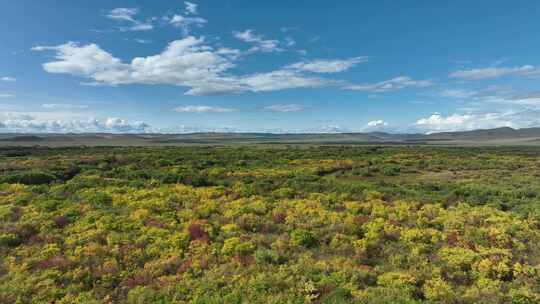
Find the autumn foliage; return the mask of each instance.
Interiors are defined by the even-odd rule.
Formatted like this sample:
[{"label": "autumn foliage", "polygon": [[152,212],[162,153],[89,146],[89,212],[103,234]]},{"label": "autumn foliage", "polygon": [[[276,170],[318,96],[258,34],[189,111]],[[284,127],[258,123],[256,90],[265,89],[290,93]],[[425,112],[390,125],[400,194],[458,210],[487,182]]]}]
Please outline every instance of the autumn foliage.
[{"label": "autumn foliage", "polygon": [[540,152],[532,148],[511,149],[404,147],[260,147],[118,148],[56,149],[34,148],[14,153],[15,148],[0,152],[0,303],[456,303],[540,303]]}]

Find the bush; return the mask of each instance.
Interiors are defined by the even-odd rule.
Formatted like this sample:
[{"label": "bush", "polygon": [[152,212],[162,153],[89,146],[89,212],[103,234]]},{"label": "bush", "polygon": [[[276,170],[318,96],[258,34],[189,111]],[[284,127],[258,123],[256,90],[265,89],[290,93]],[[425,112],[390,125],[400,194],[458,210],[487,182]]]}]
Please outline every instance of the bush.
[{"label": "bush", "polygon": [[301,229],[297,229],[291,232],[291,240],[293,244],[305,247],[311,247],[315,245],[316,245],[317,241],[316,239],[311,232],[306,230]]},{"label": "bush", "polygon": [[382,168],[382,173],[387,176],[395,176],[399,174],[401,170],[402,169],[398,166],[386,166]]},{"label": "bush", "polygon": [[5,176],[0,179],[1,182],[6,183],[16,183],[28,185],[37,185],[48,184],[58,179],[54,175],[48,172],[44,171],[31,171],[27,172],[16,173],[11,175]]},{"label": "bush", "polygon": [[88,196],[87,199],[89,203],[97,207],[102,207],[111,205],[112,201],[112,198],[108,194],[100,192],[96,192]]},{"label": "bush", "polygon": [[243,241],[239,238],[237,237],[233,237],[226,240],[225,241],[222,249],[222,253],[225,255],[231,255],[246,256],[251,254],[255,250],[255,246],[252,242],[248,241]]},{"label": "bush", "polygon": [[0,246],[13,247],[15,247],[21,244],[21,239],[18,235],[11,233],[0,233]]}]

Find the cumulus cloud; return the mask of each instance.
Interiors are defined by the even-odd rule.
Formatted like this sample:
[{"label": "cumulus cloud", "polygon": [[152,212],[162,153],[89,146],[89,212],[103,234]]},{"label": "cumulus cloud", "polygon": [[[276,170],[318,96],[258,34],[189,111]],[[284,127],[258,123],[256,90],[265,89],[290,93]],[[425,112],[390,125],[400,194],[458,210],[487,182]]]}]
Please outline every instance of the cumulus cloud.
[{"label": "cumulus cloud", "polygon": [[263,35],[255,34],[253,30],[248,29],[244,31],[233,31],[233,36],[237,39],[244,42],[254,44],[254,46],[247,51],[250,52],[263,52],[267,53],[272,52],[279,52],[284,50],[279,47],[279,40],[274,40],[264,39]]},{"label": "cumulus cloud", "polygon": [[207,48],[201,45],[202,41],[193,37],[171,42],[165,51],[157,55],[146,57],[136,57],[128,64],[122,62],[95,44],[81,46],[72,42],[54,47],[34,47],[33,50],[56,50],[56,61],[46,63],[42,66],[48,73],[65,73],[87,77],[99,83],[110,84],[127,84],[132,83],[189,85],[189,81],[203,80],[210,78],[216,78],[218,73],[229,68],[233,65],[223,58],[213,53]]},{"label": "cumulus cloud", "polygon": [[265,110],[275,112],[298,112],[303,111],[307,108],[305,106],[296,104],[278,104],[274,105],[271,105],[264,108]]},{"label": "cumulus cloud", "polygon": [[40,51],[51,50],[56,51],[56,57],[57,61],[50,62],[43,64],[44,70],[50,73],[64,73],[82,76],[88,76],[98,81],[105,81],[106,79],[113,80],[118,80],[121,74],[125,75],[127,72],[127,65],[121,63],[121,61],[100,48],[96,44],[92,44],[81,46],[72,42],[61,45],[52,47],[46,46],[36,46],[31,49],[35,51]]},{"label": "cumulus cloud", "polygon": [[96,119],[80,120],[42,120],[26,114],[10,113],[4,113],[2,122],[0,120],[0,132],[31,133],[147,133],[152,131],[151,126],[143,122],[132,122],[119,118],[107,118],[103,120]]},{"label": "cumulus cloud", "polygon": [[[110,130],[111,132],[115,132],[130,133],[139,132],[146,133],[150,126],[144,122],[139,121],[135,122],[130,122],[120,118],[114,117],[112,118],[108,118],[104,121],[103,125],[106,130]],[[94,122],[101,126],[102,123],[98,120],[94,120]]]},{"label": "cumulus cloud", "polygon": [[146,31],[151,30],[155,27],[149,22],[145,22],[135,19],[135,16],[139,13],[138,9],[134,8],[113,8],[106,16],[107,18],[129,24],[129,26],[123,26],[119,28],[122,31]]},{"label": "cumulus cloud", "polygon": [[389,80],[370,84],[361,84],[349,85],[342,88],[348,90],[365,91],[375,93],[380,93],[399,90],[409,88],[422,88],[430,86],[433,84],[431,80],[414,80],[407,76],[401,76]]},{"label": "cumulus cloud", "polygon": [[328,59],[330,60],[321,59],[309,61],[305,61],[292,64],[287,67],[289,68],[304,71],[316,73],[336,73],[345,71],[358,64],[363,63],[368,61],[368,57],[356,57],[352,58],[340,60],[338,59]]},{"label": "cumulus cloud", "polygon": [[176,112],[185,113],[223,113],[234,112],[238,110],[234,108],[227,108],[215,106],[198,106],[190,105],[188,106],[183,106],[172,109]]},{"label": "cumulus cloud", "polygon": [[380,128],[388,126],[388,123],[383,120],[376,120],[368,122],[366,126],[369,128]]},{"label": "cumulus cloud", "polygon": [[0,98],[11,98],[16,96],[12,94],[6,94],[0,93]]},{"label": "cumulus cloud", "polygon": [[448,77],[469,80],[478,80],[482,79],[495,78],[512,75],[517,76],[521,76],[540,75],[540,68],[529,65],[524,65],[519,67],[493,67],[473,69],[465,70],[461,70],[451,73]]},{"label": "cumulus cloud", "polygon": [[35,51],[52,51],[56,52],[54,61],[43,64],[43,68],[50,73],[61,73],[81,76],[91,80],[85,84],[98,85],[145,84],[164,84],[188,87],[187,95],[209,95],[233,93],[271,91],[298,88],[309,88],[320,87],[335,84],[333,81],[317,77],[306,76],[300,71],[286,68],[269,72],[238,76],[227,74],[229,70],[235,66],[236,50],[222,48],[216,50],[204,43],[204,38],[196,38],[191,36],[171,42],[162,53],[146,57],[137,57],[126,63],[108,53],[95,44],[82,45],[72,42],[57,46],[38,46],[31,49]]},{"label": "cumulus cloud", "polygon": [[523,111],[511,111],[501,112],[479,113],[470,113],[460,114],[456,113],[446,116],[439,113],[434,113],[428,117],[419,119],[413,127],[428,133],[436,132],[459,131],[463,131],[479,129],[487,129],[503,127],[522,128],[533,127],[540,126],[540,111],[536,110],[527,110]]},{"label": "cumulus cloud", "polygon": [[2,76],[4,77],[0,77],[0,81],[7,82],[15,82],[16,80],[16,78],[8,76]]}]

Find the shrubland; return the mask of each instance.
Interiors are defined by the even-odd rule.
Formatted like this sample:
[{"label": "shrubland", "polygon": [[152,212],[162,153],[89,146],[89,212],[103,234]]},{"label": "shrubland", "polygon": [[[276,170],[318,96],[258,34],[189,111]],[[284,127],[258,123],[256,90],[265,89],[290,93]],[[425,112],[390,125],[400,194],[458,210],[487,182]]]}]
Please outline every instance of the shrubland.
[{"label": "shrubland", "polygon": [[237,147],[129,148],[0,148],[0,303],[521,303],[540,303],[540,151],[533,148],[476,148],[341,146],[241,146]]}]

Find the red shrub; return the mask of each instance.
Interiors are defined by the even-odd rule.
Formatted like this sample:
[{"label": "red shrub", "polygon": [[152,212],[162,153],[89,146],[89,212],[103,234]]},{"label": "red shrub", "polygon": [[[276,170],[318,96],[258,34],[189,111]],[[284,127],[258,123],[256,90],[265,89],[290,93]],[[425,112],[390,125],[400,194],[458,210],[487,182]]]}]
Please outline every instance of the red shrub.
[{"label": "red shrub", "polygon": [[133,288],[137,286],[144,286],[149,284],[152,282],[153,278],[151,274],[146,272],[142,272],[144,273],[140,273],[136,274],[130,278],[128,278],[122,282],[122,285],[128,288],[129,289]]},{"label": "red shrub", "polygon": [[447,240],[448,245],[453,247],[458,245],[459,239],[459,237],[457,233],[455,232],[453,232],[447,236]]},{"label": "red shrub", "polygon": [[374,272],[374,268],[371,266],[363,264],[359,264],[361,265],[357,265],[356,267],[361,270],[368,272]]},{"label": "red shrub", "polygon": [[209,238],[209,237],[208,233],[204,230],[203,226],[204,222],[194,222],[188,227],[188,231],[189,235],[191,241],[198,240],[205,242],[208,242]]},{"label": "red shrub", "polygon": [[370,218],[367,216],[361,215],[363,216],[357,216],[354,218],[354,222],[358,225],[362,225],[368,222],[369,222]]},{"label": "red shrub", "polygon": [[241,255],[238,254],[234,256],[234,260],[239,264],[243,266],[249,266],[253,264],[254,264],[255,260],[253,256],[249,256]]},{"label": "red shrub", "polygon": [[69,224],[69,219],[66,217],[62,216],[58,216],[53,219],[53,220],[57,228],[62,229]]},{"label": "red shrub", "polygon": [[52,268],[56,268],[60,270],[65,270],[69,268],[71,264],[71,263],[68,259],[63,256],[57,255],[59,256],[54,256],[44,260],[37,263],[36,267],[43,270],[46,269]]},{"label": "red shrub", "polygon": [[145,225],[147,226],[164,229],[166,228],[166,225],[158,220],[154,218],[150,218],[145,221]]},{"label": "red shrub", "polygon": [[185,260],[179,267],[177,271],[177,274],[181,274],[187,271],[192,265],[192,261],[190,257],[189,259]]},{"label": "red shrub", "polygon": [[273,214],[272,219],[276,224],[281,224],[285,223],[286,217],[287,216],[286,213],[280,212],[281,213],[277,213]]}]

